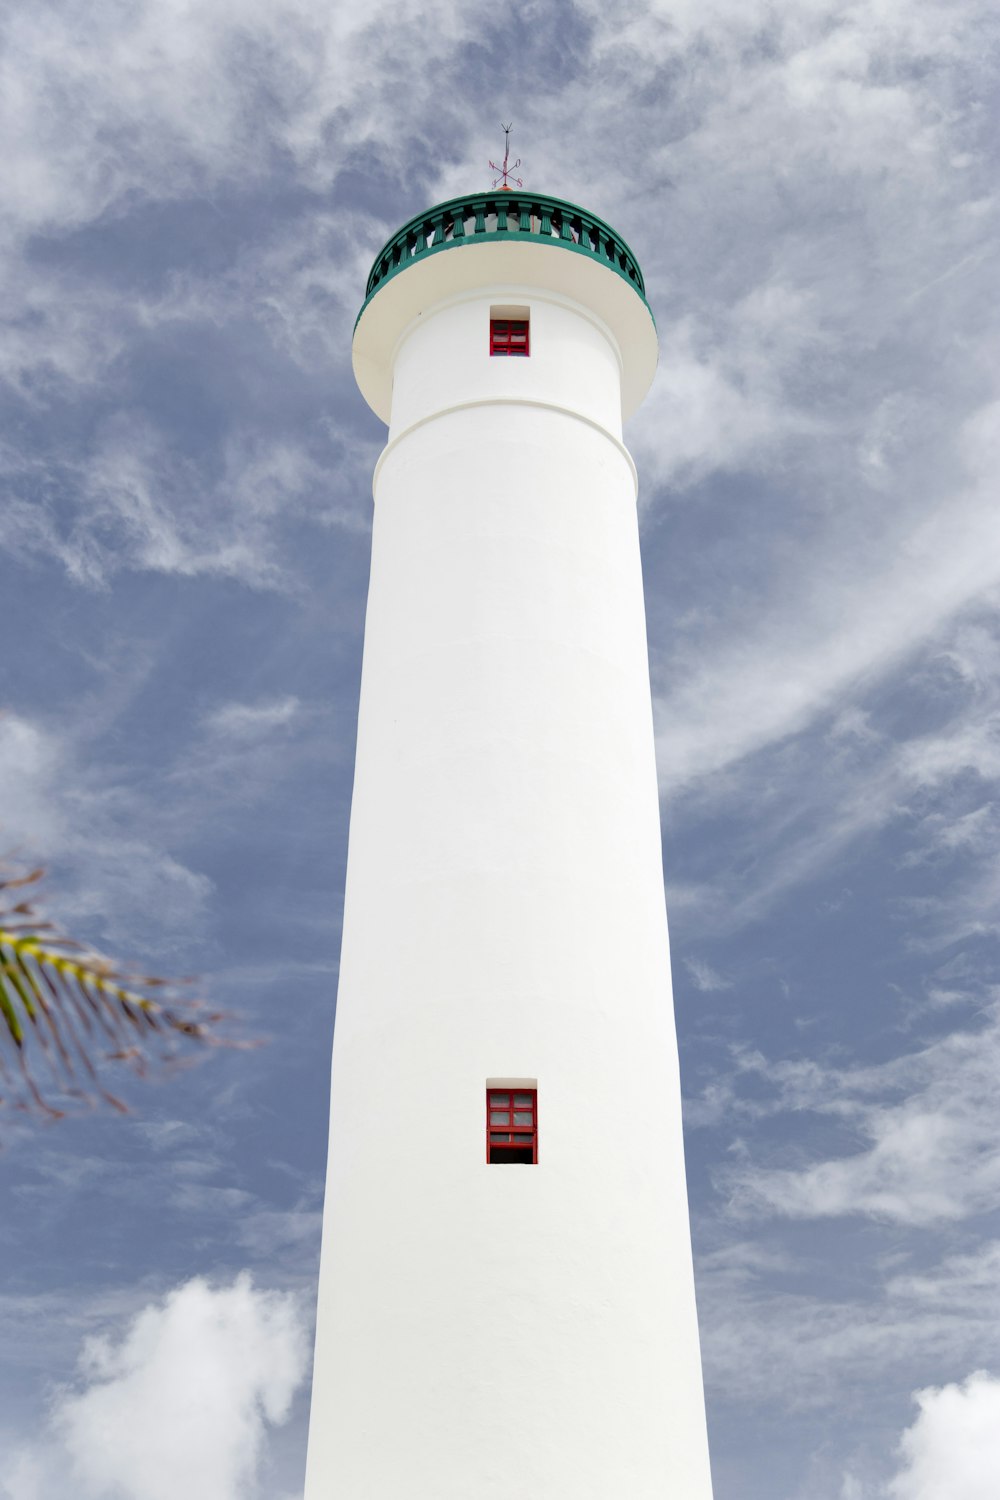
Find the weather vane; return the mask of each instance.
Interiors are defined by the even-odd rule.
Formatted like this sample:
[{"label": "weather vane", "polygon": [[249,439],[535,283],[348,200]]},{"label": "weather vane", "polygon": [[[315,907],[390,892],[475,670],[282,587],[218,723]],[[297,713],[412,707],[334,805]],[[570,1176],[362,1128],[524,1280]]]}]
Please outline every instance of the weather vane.
[{"label": "weather vane", "polygon": [[490,159],[489,165],[493,172],[498,173],[492,184],[494,190],[499,185],[505,190],[511,190],[511,182],[520,188],[524,185],[521,178],[512,176],[513,171],[521,165],[520,157],[510,167],[509,162],[509,139],[512,123],[504,126],[501,121],[501,126],[505,134],[505,153],[501,167]]}]

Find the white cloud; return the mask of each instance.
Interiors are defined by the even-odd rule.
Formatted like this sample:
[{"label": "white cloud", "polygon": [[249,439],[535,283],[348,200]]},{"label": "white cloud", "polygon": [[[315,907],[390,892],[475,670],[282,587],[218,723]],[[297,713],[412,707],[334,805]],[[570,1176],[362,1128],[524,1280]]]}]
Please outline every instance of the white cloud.
[{"label": "white cloud", "polygon": [[673,685],[658,692],[658,753],[664,789],[668,795],[685,783],[715,773],[764,746],[798,732],[836,704],[845,692],[885,671],[939,633],[952,616],[1000,582],[1000,549],[996,548],[993,486],[984,481],[950,497],[948,509],[906,520],[882,543],[854,556],[842,548],[836,561],[803,558],[804,577],[787,581],[758,616],[751,632],[725,633],[678,665]]},{"label": "white cloud", "polygon": [[703,992],[713,992],[732,988],[732,982],[721,975],[706,962],[696,959],[684,959],[685,966],[688,970],[697,989]]},{"label": "white cloud", "polygon": [[[712,1101],[715,1118],[807,1112],[836,1119],[850,1129],[859,1148],[800,1167],[764,1166],[746,1159],[725,1174],[734,1210],[803,1219],[861,1215],[905,1225],[930,1225],[956,1221],[993,1208],[1000,1193],[1000,1115],[995,1083],[1000,1065],[1000,1011],[994,1003],[979,1029],[958,1030],[920,1049],[882,1064],[826,1069],[814,1061],[770,1064],[756,1052],[739,1057],[736,1068],[772,1091],[765,1101],[753,1096],[741,1103],[737,1083]],[[702,1122],[709,1101],[693,1111],[692,1120]]]},{"label": "white cloud", "polygon": [[121,8],[62,6],[41,17],[31,4],[15,4],[6,20],[0,74],[0,144],[10,168],[0,184],[0,263],[6,288],[0,378],[35,415],[64,401],[120,403],[119,417],[53,422],[40,449],[35,432],[18,452],[18,422],[6,423],[13,446],[0,459],[4,488],[0,543],[14,554],[55,559],[77,583],[102,588],[119,569],[234,577],[256,587],[288,586],[287,566],[277,536],[292,514],[306,512],[316,524],[366,528],[372,446],[336,417],[304,436],[289,409],[284,431],[256,434],[256,410],[231,419],[215,450],[193,462],[176,430],[161,432],[139,402],[177,346],[228,343],[245,377],[205,393],[211,407],[253,406],[289,359],[337,387],[343,380],[351,321],[370,256],[388,228],[366,210],[322,207],[289,225],[281,213],[259,214],[211,271],[185,255],[184,233],[157,277],[154,253],[120,279],[110,273],[118,237],[156,205],[194,204],[199,214],[226,216],[211,200],[218,190],[240,199],[294,183],[325,195],[354,147],[392,160],[413,150],[409,114],[422,108],[413,91],[372,83],[404,59],[424,93],[423,108],[441,113],[433,60],[448,59],[464,32],[463,11],[449,0],[422,7],[379,2],[360,10],[318,9],[308,0],[207,7],[171,0]]},{"label": "white cloud", "polygon": [[258,738],[289,725],[298,714],[301,706],[298,698],[291,694],[280,699],[254,704],[231,702],[222,704],[205,716],[205,725],[213,735],[239,740]]},{"label": "white cloud", "polygon": [[[699,504],[742,554],[741,568],[688,527],[701,604],[689,625],[666,613],[669,635],[653,631],[661,776],[668,796],[808,727],[862,682],[884,673],[997,582],[995,311],[989,289],[997,208],[990,148],[978,106],[995,21],[983,0],[884,0],[876,5],[714,0],[711,4],[590,6],[604,77],[630,97],[630,128],[636,138],[658,142],[624,175],[612,159],[620,147],[602,119],[583,121],[585,162],[606,164],[607,216],[633,223],[646,229],[639,249],[661,329],[662,363],[653,393],[631,427],[647,506]],[[746,493],[722,507],[727,487],[700,485],[710,474],[742,474]],[[970,379],[951,379],[950,352],[961,337]],[[648,530],[659,537],[671,518],[659,514]]]},{"label": "white cloud", "polygon": [[[7,22],[0,85],[0,131],[20,146],[2,185],[5,231],[25,233],[82,223],[112,209],[130,192],[148,199],[208,192],[229,178],[257,178],[271,166],[274,148],[284,148],[300,168],[325,182],[330,170],[329,154],[320,162],[325,122],[339,110],[341,137],[354,142],[378,127],[377,105],[383,100],[394,114],[407,108],[396,89],[373,97],[371,64],[380,52],[419,45],[425,58],[447,51],[461,33],[460,7],[440,0],[430,8],[378,3],[357,11],[346,7],[318,8],[304,0],[203,7],[188,0],[166,0],[129,7],[92,7],[84,15],[72,6],[44,16],[28,5],[14,6]],[[393,13],[393,27],[378,26],[385,11]]]},{"label": "white cloud", "polygon": [[329,764],[343,755],[342,741],[331,725],[328,705],[303,701],[292,693],[253,702],[225,701],[202,716],[199,735],[193,738],[166,776],[173,793],[172,812],[181,827],[191,827],[204,817],[205,804],[227,798],[246,806],[271,793],[279,783],[288,781],[310,760]]},{"label": "white cloud", "polygon": [[0,785],[3,789],[3,801],[0,805],[0,839],[5,849],[24,845],[28,854],[33,849],[50,848],[65,835],[65,811],[51,794],[64,765],[64,752],[59,740],[36,722],[7,710],[0,715]]},{"label": "white cloud", "polygon": [[920,1412],[915,1422],[904,1434],[900,1442],[901,1468],[886,1489],[892,1500],[982,1500],[995,1500],[1000,1486],[1000,1380],[980,1370],[961,1383],[920,1390],[914,1395]]},{"label": "white cloud", "polygon": [[269,1429],[284,1422],[306,1369],[307,1344],[297,1305],[289,1295],[258,1290],[244,1273],[230,1286],[215,1287],[197,1277],[136,1314],[119,1336],[92,1337],[84,1344],[76,1387],[56,1396],[46,1438],[17,1450],[8,1444],[11,1463],[0,1482],[7,1500],[62,1500],[70,1492],[84,1500],[177,1500],[247,1500],[256,1495]]},{"label": "white cloud", "polygon": [[93,922],[103,941],[129,949],[141,945],[148,959],[165,941],[175,948],[176,932],[183,929],[191,936],[215,889],[210,878],[177,859],[157,836],[156,819],[143,808],[138,793],[113,784],[104,767],[87,763],[86,732],[9,712],[0,716],[0,849],[14,852],[19,861],[43,861],[57,882],[59,919],[82,935],[82,924]]},{"label": "white cloud", "polygon": [[1000,1293],[1000,1240],[986,1242],[971,1252],[952,1254],[931,1271],[902,1271],[890,1277],[887,1287],[889,1297],[903,1306],[909,1304],[909,1315],[916,1318],[926,1311],[941,1312],[951,1316],[980,1317],[991,1310]]},{"label": "white cloud", "polygon": [[[860,1426],[864,1409],[884,1411],[918,1380],[933,1381],[939,1370],[970,1369],[993,1356],[1000,1303],[996,1242],[916,1271],[896,1271],[873,1260],[860,1276],[857,1262],[839,1282],[839,1296],[823,1251],[811,1255],[807,1243],[797,1239],[794,1253],[781,1241],[759,1234],[751,1241],[735,1241],[697,1257],[699,1307],[707,1383],[717,1396],[770,1411],[816,1407],[852,1426]],[[897,1232],[892,1243],[898,1260],[902,1242]],[[913,1259],[923,1252],[923,1243],[914,1242]]]},{"label": "white cloud", "polygon": [[797,436],[818,436],[829,431],[829,421],[796,405],[785,388],[811,344],[821,338],[809,325],[806,294],[771,282],[753,289],[738,304],[719,317],[725,328],[707,326],[689,313],[660,329],[660,367],[654,387],[629,431],[645,484],[688,486],[712,472],[759,468],[765,460]]},{"label": "white cloud", "polygon": [[[0,521],[0,544],[23,558],[37,555],[55,558],[76,583],[102,589],[122,569],[176,574],[185,577],[233,577],[254,588],[289,589],[293,581],[280,552],[280,524],[303,516],[318,525],[365,531],[369,482],[354,476],[371,456],[364,444],[331,428],[323,439],[324,465],[298,436],[259,437],[239,429],[231,432],[215,462],[202,464],[173,451],[164,433],[141,413],[127,412],[107,420],[88,452],[47,462],[8,451],[0,454],[0,475],[9,490]],[[343,486],[331,497],[330,466],[341,465]]]},{"label": "white cloud", "polygon": [[[687,889],[685,923],[690,937],[707,938],[763,918],[786,893],[823,874],[851,844],[891,825],[903,847],[898,866],[925,873],[894,906],[913,948],[933,949],[971,934],[995,931],[998,906],[996,828],[1000,798],[1000,635],[988,598],[909,659],[908,683],[930,706],[935,728],[927,732],[925,713],[914,715],[911,729],[884,700],[884,685],[872,686],[806,732],[761,749],[760,753],[666,795],[677,816],[688,819],[708,808],[716,819],[726,818],[735,857],[712,883]],[[673,723],[664,721],[664,742],[673,736]],[[766,663],[747,668],[763,675]]]}]

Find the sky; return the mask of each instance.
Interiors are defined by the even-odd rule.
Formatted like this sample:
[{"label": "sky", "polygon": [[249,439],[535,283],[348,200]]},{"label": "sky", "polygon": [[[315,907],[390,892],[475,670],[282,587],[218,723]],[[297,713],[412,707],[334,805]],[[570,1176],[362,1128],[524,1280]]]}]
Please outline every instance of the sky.
[{"label": "sky", "polygon": [[662,341],[656,385],[625,434],[636,459],[697,1281],[716,1500],[989,1500],[1000,1486],[1000,985],[997,980],[1000,805],[1000,362],[997,358],[997,12],[990,0],[718,0],[330,5],[298,0],[8,0],[0,24],[0,487],[0,571],[7,628],[0,695],[0,832],[5,850],[49,867],[49,909],[80,937],[168,974],[189,974],[264,1047],[215,1051],[198,1065],[126,1091],[133,1110],[48,1125],[0,1115],[0,1497],[4,1500],[300,1500],[334,1009],[371,517],[370,478],[384,432],[353,386],[349,341],[371,259],[406,218],[455,193],[486,189],[508,120],[526,187],[582,203],[617,227],[637,252]]}]

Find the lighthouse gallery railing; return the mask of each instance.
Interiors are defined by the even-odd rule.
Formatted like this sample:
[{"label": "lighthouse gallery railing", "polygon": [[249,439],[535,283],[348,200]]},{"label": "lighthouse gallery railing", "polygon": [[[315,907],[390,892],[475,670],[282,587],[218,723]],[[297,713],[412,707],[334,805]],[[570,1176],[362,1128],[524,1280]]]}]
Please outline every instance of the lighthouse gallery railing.
[{"label": "lighthouse gallery railing", "polygon": [[422,257],[471,242],[529,237],[554,244],[596,259],[631,283],[645,303],[644,281],[637,260],[626,242],[607,223],[577,206],[553,197],[510,191],[500,191],[449,200],[410,220],[389,240],[377,256],[367,280],[365,303],[392,277]]}]

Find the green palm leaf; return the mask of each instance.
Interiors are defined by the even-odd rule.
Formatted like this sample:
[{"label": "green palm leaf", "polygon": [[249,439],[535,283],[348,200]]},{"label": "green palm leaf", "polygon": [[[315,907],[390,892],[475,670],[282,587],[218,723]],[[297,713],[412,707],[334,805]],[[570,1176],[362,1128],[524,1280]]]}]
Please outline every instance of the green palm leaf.
[{"label": "green palm leaf", "polygon": [[[103,1077],[109,1065],[143,1076],[153,1064],[174,1063],[189,1045],[219,1044],[213,1028],[222,1017],[205,1011],[201,1003],[179,994],[183,983],[128,971],[57,931],[50,922],[41,921],[31,900],[11,900],[12,893],[41,880],[42,870],[16,878],[0,879],[0,1103],[59,1117],[71,1101],[90,1104],[103,1102],[122,1112],[127,1106],[104,1086]],[[44,1063],[47,1082],[44,1087],[36,1080],[34,1060]]]}]

